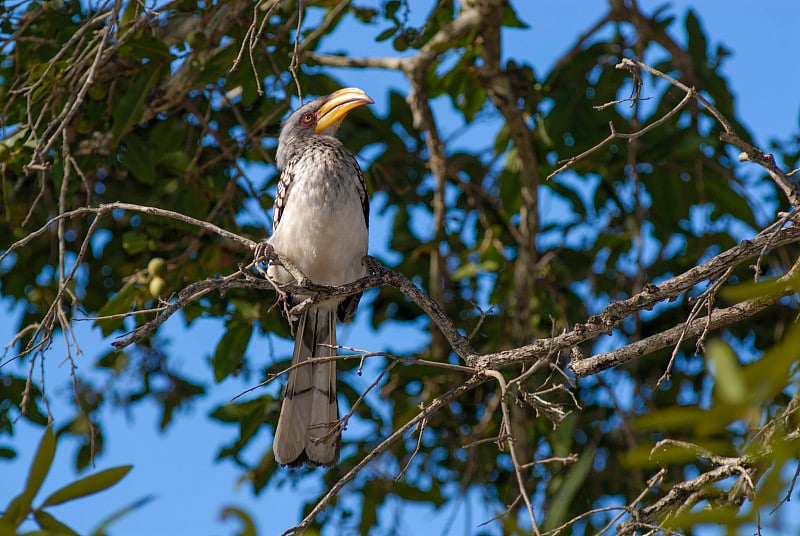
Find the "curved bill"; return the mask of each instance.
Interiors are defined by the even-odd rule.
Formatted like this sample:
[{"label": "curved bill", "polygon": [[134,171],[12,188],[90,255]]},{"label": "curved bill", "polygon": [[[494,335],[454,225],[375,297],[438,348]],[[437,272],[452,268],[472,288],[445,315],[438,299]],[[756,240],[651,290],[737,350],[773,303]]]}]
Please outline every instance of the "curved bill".
[{"label": "curved bill", "polygon": [[358,107],[375,102],[360,88],[345,88],[330,94],[318,111],[317,125],[314,130],[318,133],[326,132],[334,133],[341,122],[349,112]]}]

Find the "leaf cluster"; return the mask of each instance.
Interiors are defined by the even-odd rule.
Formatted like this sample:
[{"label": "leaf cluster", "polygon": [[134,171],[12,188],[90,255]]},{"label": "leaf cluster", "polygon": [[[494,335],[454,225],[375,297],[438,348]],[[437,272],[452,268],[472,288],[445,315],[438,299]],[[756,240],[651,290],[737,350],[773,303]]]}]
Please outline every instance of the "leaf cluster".
[{"label": "leaf cluster", "polygon": [[[4,534],[21,534],[20,527],[29,517],[38,527],[40,534],[53,534],[77,536],[78,532],[59,520],[50,512],[49,508],[92,495],[112,487],[125,477],[132,467],[122,466],[102,470],[66,485],[51,493],[37,506],[32,506],[52,465],[58,439],[49,425],[45,430],[36,451],[22,492],[13,498],[0,516],[0,530]],[[99,524],[89,535],[98,536],[105,534],[108,525],[120,517],[144,505],[150,499],[142,499],[115,513]]]}]

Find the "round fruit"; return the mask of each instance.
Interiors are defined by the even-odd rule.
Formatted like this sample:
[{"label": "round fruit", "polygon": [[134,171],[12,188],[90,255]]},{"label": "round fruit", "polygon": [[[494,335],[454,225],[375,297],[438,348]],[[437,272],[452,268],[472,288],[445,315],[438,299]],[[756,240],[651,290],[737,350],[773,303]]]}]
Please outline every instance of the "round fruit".
[{"label": "round fruit", "polygon": [[166,286],[166,281],[161,277],[156,276],[152,279],[149,284],[149,292],[153,298],[159,298],[165,290]]},{"label": "round fruit", "polygon": [[148,262],[147,269],[150,274],[156,276],[160,275],[163,273],[166,263],[164,259],[160,257],[154,257]]}]

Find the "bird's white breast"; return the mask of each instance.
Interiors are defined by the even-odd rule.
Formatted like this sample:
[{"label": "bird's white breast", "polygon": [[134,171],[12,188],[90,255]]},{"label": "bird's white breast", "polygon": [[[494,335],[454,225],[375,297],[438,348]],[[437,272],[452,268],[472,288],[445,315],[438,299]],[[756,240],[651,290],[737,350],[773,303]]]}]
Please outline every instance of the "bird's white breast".
[{"label": "bird's white breast", "polygon": [[[342,166],[332,166],[334,154],[321,159],[317,153],[315,158],[302,156],[293,168],[294,179],[287,194],[286,202],[280,222],[269,241],[277,253],[289,259],[314,283],[326,285],[343,285],[366,275],[361,259],[367,254],[368,232],[364,217],[356,176],[341,176]],[[269,274],[280,281],[288,282],[292,279],[283,270],[272,267]]]}]

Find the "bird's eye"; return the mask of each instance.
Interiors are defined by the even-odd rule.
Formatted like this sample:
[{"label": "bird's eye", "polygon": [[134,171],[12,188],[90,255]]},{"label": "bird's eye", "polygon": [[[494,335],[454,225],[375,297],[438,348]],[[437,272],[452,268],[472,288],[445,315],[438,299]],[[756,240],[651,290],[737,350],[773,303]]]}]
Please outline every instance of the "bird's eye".
[{"label": "bird's eye", "polygon": [[305,112],[301,117],[301,124],[308,126],[313,125],[316,119],[315,114],[314,114],[310,112]]}]

